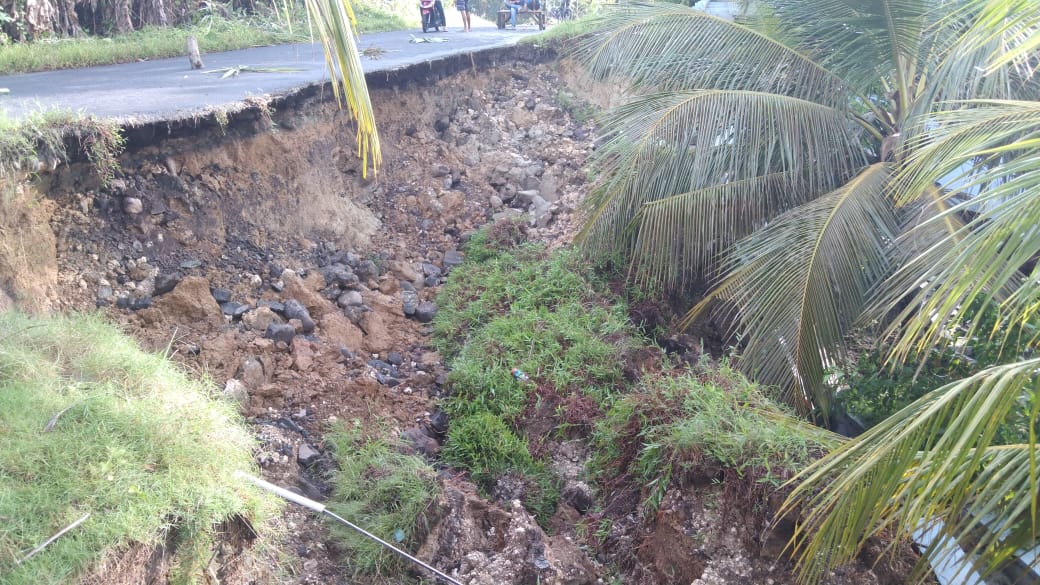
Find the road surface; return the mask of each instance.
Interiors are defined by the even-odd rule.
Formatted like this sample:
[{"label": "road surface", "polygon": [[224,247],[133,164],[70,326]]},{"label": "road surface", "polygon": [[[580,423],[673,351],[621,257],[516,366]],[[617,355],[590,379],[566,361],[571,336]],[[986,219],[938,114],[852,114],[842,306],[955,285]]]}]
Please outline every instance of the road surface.
[{"label": "road surface", "polygon": [[[251,96],[284,95],[307,86],[328,81],[328,74],[320,44],[297,44],[248,49],[203,55],[205,70],[191,70],[186,56],[174,58],[78,69],[0,76],[0,88],[9,88],[10,94],[0,94],[0,115],[19,120],[34,110],[65,109],[128,123],[183,119],[216,108],[234,105]],[[449,56],[511,45],[539,30],[533,25],[512,30],[501,30],[487,25],[475,26],[470,33],[461,33],[458,26],[449,26],[449,32],[423,34],[418,30],[366,34],[360,38],[359,50],[372,49],[379,53],[378,57],[361,56],[365,72],[388,71]],[[221,80],[223,69],[240,66],[255,68],[286,68],[292,71],[262,72],[245,72]],[[445,39],[443,43],[411,43],[412,37]]]}]

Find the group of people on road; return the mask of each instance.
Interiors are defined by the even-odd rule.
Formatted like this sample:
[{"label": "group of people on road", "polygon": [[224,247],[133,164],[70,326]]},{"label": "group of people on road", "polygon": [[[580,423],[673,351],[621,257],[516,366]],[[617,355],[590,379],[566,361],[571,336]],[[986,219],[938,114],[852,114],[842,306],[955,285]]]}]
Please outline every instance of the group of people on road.
[{"label": "group of people on road", "polygon": [[[518,12],[534,11],[541,10],[543,0],[504,0],[504,6],[510,10],[510,26],[515,29],[517,24],[517,16]],[[470,7],[470,3],[474,0],[456,0],[456,7],[462,17],[463,25],[463,32],[471,32]]]}]

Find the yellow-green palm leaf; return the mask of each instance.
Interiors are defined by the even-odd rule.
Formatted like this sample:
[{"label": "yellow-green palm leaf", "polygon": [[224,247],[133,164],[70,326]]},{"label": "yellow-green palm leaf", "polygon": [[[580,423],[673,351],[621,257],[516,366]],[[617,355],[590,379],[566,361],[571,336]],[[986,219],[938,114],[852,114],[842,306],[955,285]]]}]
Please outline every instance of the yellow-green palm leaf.
[{"label": "yellow-green palm leaf", "polygon": [[[802,512],[802,521],[792,545],[799,558],[802,580],[814,582],[829,568],[852,561],[866,540],[886,530],[906,534],[942,523],[942,534],[954,538],[971,555],[985,553],[982,568],[999,566],[1021,546],[1029,546],[1038,538],[1036,425],[1039,358],[988,369],[933,391],[855,439],[847,442],[791,480],[794,489],[780,514]],[[1014,409],[1022,409],[1028,403],[1029,444],[995,446],[996,431]],[[917,575],[923,575],[928,557],[940,563],[937,545],[922,560]]]},{"label": "yellow-green palm leaf", "polygon": [[333,77],[333,91],[338,103],[346,106],[348,111],[357,124],[356,142],[358,155],[362,160],[363,175],[367,173],[369,162],[377,169],[381,161],[381,152],[375,119],[355,39],[356,32],[355,19],[349,0],[305,0],[309,21],[317,33],[324,50],[326,63]]}]

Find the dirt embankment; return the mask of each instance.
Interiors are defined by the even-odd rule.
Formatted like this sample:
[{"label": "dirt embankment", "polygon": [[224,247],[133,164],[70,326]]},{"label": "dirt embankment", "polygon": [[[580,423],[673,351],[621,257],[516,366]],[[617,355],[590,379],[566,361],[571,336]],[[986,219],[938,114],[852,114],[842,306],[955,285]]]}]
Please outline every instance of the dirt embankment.
[{"label": "dirt embankment", "polygon": [[[32,182],[5,187],[0,216],[0,305],[39,311],[101,309],[126,326],[147,348],[170,351],[179,362],[208,375],[241,406],[261,443],[256,457],[268,479],[322,500],[331,463],[321,440],[330,423],[343,422],[406,436],[416,451],[435,456],[447,422],[435,407],[447,374],[440,357],[426,346],[428,322],[436,312],[435,291],[461,259],[459,243],[471,231],[493,219],[524,216],[533,237],[562,244],[573,234],[572,213],[588,187],[584,163],[594,147],[594,129],[583,101],[602,102],[610,92],[564,82],[560,64],[531,48],[519,48],[455,60],[370,81],[385,161],[377,176],[364,177],[354,153],[355,128],[320,89],[238,114],[222,126],[209,119],[196,127],[152,125],[128,130],[129,148],[121,159],[122,174],[103,187],[85,164],[65,166]],[[598,532],[580,525],[594,495],[585,487],[581,505],[562,504],[549,537],[520,506],[485,501],[465,479],[444,473],[444,492],[431,516],[436,522],[419,554],[468,583],[594,583],[606,577],[605,565],[622,566],[627,583],[670,582],[670,575],[698,583],[744,583],[749,575],[789,583],[789,566],[754,548],[695,492],[669,490],[656,520],[639,518],[637,494],[603,495],[618,514]],[[216,555],[222,582],[352,583],[325,526],[302,511],[289,508],[280,521],[286,535],[271,558],[245,560],[239,538]],[[136,548],[108,561],[110,584],[153,552]],[[557,454],[570,461],[576,480],[588,455],[577,445],[561,444]],[[878,583],[866,569],[835,576],[834,583]],[[161,582],[163,568],[148,576]]]}]

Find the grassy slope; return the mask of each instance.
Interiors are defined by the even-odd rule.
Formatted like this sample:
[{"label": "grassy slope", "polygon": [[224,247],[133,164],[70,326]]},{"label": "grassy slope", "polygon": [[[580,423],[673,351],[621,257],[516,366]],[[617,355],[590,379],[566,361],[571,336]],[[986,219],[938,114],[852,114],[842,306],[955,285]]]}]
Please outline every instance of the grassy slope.
[{"label": "grassy slope", "polygon": [[[211,396],[212,385],[188,377],[163,357],[142,353],[132,341],[96,317],[34,318],[7,312],[0,319],[0,423],[0,572],[6,585],[66,583],[109,550],[129,542],[158,543],[171,528],[187,539],[177,552],[181,578],[188,581],[207,559],[212,526],[235,514],[252,517],[265,514],[268,502],[230,478],[234,470],[252,470],[252,438],[231,406]],[[22,565],[14,565],[26,552],[88,512],[91,516],[87,521]]]}]

